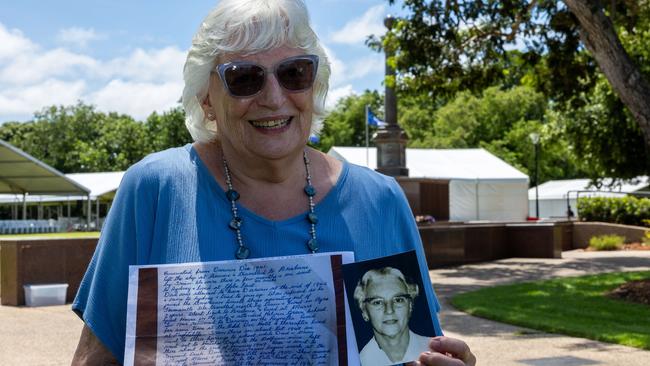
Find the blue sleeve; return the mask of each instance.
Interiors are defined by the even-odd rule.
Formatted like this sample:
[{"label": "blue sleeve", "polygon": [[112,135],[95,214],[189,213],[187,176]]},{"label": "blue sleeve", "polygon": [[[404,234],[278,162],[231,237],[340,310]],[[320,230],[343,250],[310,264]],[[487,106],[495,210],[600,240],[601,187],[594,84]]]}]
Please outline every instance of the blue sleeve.
[{"label": "blue sleeve", "polygon": [[136,164],[126,172],[102,230],[97,248],[81,283],[72,308],[83,320],[101,342],[110,350],[117,360],[123,363],[125,339],[128,282],[128,266],[132,264],[146,263],[149,256],[155,213],[155,195],[157,191],[152,180],[146,178],[146,171],[140,164]]},{"label": "blue sleeve", "polygon": [[414,216],[403,191],[395,181],[396,190],[394,189],[397,196],[398,205],[397,209],[398,211],[395,217],[396,221],[394,227],[402,231],[401,235],[407,243],[412,243],[413,248],[416,252],[417,257],[424,286],[424,290],[430,307],[431,316],[434,323],[434,329],[437,336],[443,335],[438,317],[438,313],[441,307],[434,290],[429,275],[429,270],[420,235]]}]

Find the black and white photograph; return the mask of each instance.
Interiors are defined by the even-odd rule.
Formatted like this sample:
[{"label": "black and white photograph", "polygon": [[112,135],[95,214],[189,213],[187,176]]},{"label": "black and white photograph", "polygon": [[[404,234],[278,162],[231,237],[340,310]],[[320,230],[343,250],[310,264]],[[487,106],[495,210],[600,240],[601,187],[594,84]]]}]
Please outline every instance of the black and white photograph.
[{"label": "black and white photograph", "polygon": [[401,254],[350,264],[343,266],[345,285],[359,353],[362,366],[374,365],[378,366],[399,364],[416,360],[422,352],[427,351],[430,338],[435,335],[430,309],[425,295],[415,251],[410,251]]}]

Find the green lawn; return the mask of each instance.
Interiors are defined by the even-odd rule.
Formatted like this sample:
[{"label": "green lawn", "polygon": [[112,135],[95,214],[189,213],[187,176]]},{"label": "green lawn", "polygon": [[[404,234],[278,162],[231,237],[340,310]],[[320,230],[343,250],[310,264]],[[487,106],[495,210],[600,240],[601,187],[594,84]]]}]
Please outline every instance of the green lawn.
[{"label": "green lawn", "polygon": [[4,235],[0,235],[0,239],[20,239],[43,238],[99,238],[99,232],[69,232],[65,233],[54,233],[32,234]]},{"label": "green lawn", "polygon": [[487,288],[458,295],[452,298],[452,304],[459,309],[474,315],[503,322],[554,333],[559,333],[650,350],[650,306],[611,299],[604,296],[604,293],[628,281],[650,278],[650,271],[643,272],[611,273],[579,277],[558,279]]}]

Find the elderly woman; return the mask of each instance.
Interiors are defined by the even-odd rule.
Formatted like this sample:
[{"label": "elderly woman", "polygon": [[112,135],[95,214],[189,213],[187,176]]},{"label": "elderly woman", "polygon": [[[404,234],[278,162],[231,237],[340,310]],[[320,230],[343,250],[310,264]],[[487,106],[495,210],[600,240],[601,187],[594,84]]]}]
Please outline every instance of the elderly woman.
[{"label": "elderly woman", "polygon": [[374,335],[361,351],[360,356],[362,366],[375,366],[390,365],[416,360],[421,353],[428,350],[430,338],[416,334],[409,329],[409,323],[413,310],[413,304],[419,293],[418,285],[408,282],[400,270],[390,267],[385,267],[380,269],[372,269],[365,273],[356,286],[354,293],[354,298],[362,314],[363,319],[372,325]]},{"label": "elderly woman", "polygon": [[[306,146],[309,135],[319,129],[319,118],[323,115],[330,71],[328,59],[309,24],[306,6],[301,0],[223,0],[204,20],[193,40],[184,69],[183,103],[186,113],[186,123],[195,143],[150,155],[130,168],[125,175],[106,222],[96,251],[72,307],[85,323],[73,364],[95,364],[124,361],[128,265],[155,264],[241,259],[336,251],[353,251],[358,261],[415,249],[424,274],[427,268],[419,235],[403,192],[394,180],[370,170],[338,161]],[[431,343],[431,351],[420,359],[427,364],[468,361],[473,357],[464,342],[442,337]],[[435,308],[430,310],[436,321],[437,334],[442,334],[435,313],[438,307],[432,288],[428,287],[423,291]]]}]

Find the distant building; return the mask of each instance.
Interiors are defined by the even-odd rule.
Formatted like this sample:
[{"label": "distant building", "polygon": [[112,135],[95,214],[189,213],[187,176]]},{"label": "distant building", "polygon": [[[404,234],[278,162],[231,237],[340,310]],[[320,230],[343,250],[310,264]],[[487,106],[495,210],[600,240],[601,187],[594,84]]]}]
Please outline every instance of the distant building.
[{"label": "distant building", "polygon": [[[123,176],[125,172],[99,172],[97,173],[83,173],[65,174],[66,178],[86,188],[90,191],[88,196],[82,195],[49,195],[29,194],[24,197],[28,219],[46,219],[77,218],[78,223],[85,222],[90,208],[90,227],[100,228],[109,209]],[[4,213],[0,219],[18,219],[23,217],[19,214],[23,205],[23,194],[0,194],[0,207],[4,207]],[[90,198],[90,204],[87,203]]]},{"label": "distant building", "polygon": [[[610,187],[609,186],[613,180],[607,177],[600,188],[592,187],[590,179],[555,180],[546,182],[538,186],[539,204],[540,218],[566,218],[570,207],[570,209],[574,216],[579,216],[577,205],[577,197],[619,197],[630,194],[649,191],[650,181],[647,176],[642,176]],[[535,187],[528,189],[529,209],[529,216],[535,216]]]},{"label": "distant building", "polygon": [[[525,221],[528,213],[528,203],[527,194],[529,182],[528,176],[518,170],[484,149],[415,149],[407,148],[406,153],[406,164],[409,171],[409,178],[397,178],[404,190],[415,215],[431,215],[438,221]],[[327,154],[351,163],[376,169],[376,149],[361,147],[342,147],[334,146]]]}]

